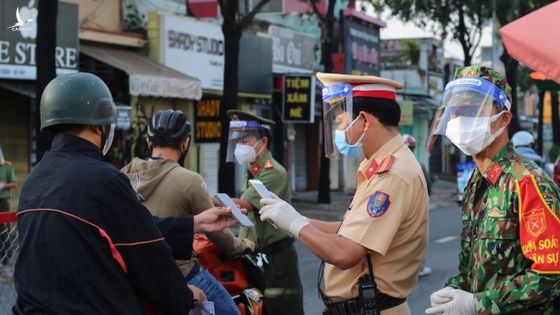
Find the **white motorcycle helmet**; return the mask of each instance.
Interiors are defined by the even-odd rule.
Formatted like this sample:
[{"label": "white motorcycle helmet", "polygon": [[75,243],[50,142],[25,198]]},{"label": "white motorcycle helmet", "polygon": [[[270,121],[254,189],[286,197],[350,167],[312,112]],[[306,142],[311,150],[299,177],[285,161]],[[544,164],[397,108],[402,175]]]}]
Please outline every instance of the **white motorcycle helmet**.
[{"label": "white motorcycle helmet", "polygon": [[531,133],[530,133],[526,131],[517,131],[513,136],[511,140],[515,148],[516,147],[529,147],[533,145],[534,143],[534,138]]}]

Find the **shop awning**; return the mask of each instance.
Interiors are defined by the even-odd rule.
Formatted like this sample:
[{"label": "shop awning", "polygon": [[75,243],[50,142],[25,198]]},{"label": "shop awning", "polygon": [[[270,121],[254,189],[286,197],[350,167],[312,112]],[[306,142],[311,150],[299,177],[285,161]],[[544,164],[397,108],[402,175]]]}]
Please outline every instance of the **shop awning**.
[{"label": "shop awning", "polygon": [[23,96],[35,99],[35,81],[12,80],[0,80],[0,87],[12,92],[19,94]]},{"label": "shop awning", "polygon": [[183,98],[187,99],[200,100],[202,96],[201,80],[189,76],[158,63],[141,54],[125,49],[102,47],[80,44],[80,52],[90,57],[121,70],[127,73],[129,77],[129,94],[135,96],[145,96],[166,97]]},{"label": "shop awning", "polygon": [[500,34],[505,47],[508,53],[514,58],[530,67],[532,69],[544,73],[548,78],[560,83],[560,58],[558,54],[560,47],[560,32],[554,31],[558,26],[558,19],[560,16],[560,1],[556,1],[530,13],[500,28]]}]

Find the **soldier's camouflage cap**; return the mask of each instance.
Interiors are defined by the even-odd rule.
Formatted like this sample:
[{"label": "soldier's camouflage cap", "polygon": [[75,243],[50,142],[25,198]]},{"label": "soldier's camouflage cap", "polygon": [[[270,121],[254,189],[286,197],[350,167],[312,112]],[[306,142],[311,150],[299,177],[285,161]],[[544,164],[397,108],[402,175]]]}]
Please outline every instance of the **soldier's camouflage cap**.
[{"label": "soldier's camouflage cap", "polygon": [[462,78],[468,78],[477,77],[482,78],[490,82],[499,88],[505,93],[511,103],[512,101],[512,89],[508,83],[505,75],[488,67],[482,66],[468,66],[466,67],[458,68],[455,72],[455,79]]}]

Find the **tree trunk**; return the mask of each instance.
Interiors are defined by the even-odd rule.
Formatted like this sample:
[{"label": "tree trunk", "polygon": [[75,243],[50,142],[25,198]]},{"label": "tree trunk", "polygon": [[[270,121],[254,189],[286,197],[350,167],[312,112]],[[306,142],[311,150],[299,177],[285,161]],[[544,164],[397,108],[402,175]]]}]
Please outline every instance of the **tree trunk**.
[{"label": "tree trunk", "polygon": [[[336,22],[334,15],[335,0],[329,0],[328,5],[327,12],[322,30],[321,61],[324,67],[324,72],[329,73],[333,71],[333,67],[331,55],[337,48],[333,47],[332,40],[334,37],[334,25]],[[321,143],[321,156],[320,163],[319,188],[317,202],[323,204],[327,204],[331,203],[330,184],[330,160],[326,156],[324,143]]]},{"label": "tree trunk", "polygon": [[36,49],[37,53],[36,82],[36,90],[34,124],[35,134],[37,163],[39,162],[43,155],[50,147],[50,140],[48,136],[40,132],[40,101],[44,89],[49,82],[56,77],[55,51],[56,45],[56,26],[58,6],[58,1],[38,1],[38,7]]},{"label": "tree trunk", "polygon": [[504,46],[504,51],[500,58],[500,60],[504,63],[507,80],[512,90],[512,102],[511,106],[512,120],[509,126],[509,134],[510,136],[521,129],[519,120],[518,111],[517,104],[518,106],[517,98],[517,94],[516,90],[517,86],[518,66],[519,62],[513,58],[509,55]]},{"label": "tree trunk", "polygon": [[543,121],[544,101],[545,91],[539,91],[538,116],[538,122],[537,149],[537,153],[541,156],[543,156]]},{"label": "tree trunk", "polygon": [[[226,18],[222,25],[222,29],[224,36],[224,47],[225,49],[223,94],[220,109],[220,118],[222,123],[220,145],[220,153],[218,187],[218,191],[232,196],[236,196],[235,181],[235,169],[233,163],[226,163],[226,159],[229,131],[229,123],[230,119],[227,115],[227,110],[237,108],[238,100],[238,84],[239,60],[240,42],[242,34],[242,30],[238,28],[236,24],[228,24]],[[235,21],[234,17],[229,21]],[[235,11],[232,15],[235,16]]]},{"label": "tree trunk", "polygon": [[560,111],[559,106],[558,91],[554,91],[556,92],[552,92],[551,96],[552,96],[551,100],[552,112],[551,111],[552,116],[552,120],[553,140],[553,144],[560,146]]}]

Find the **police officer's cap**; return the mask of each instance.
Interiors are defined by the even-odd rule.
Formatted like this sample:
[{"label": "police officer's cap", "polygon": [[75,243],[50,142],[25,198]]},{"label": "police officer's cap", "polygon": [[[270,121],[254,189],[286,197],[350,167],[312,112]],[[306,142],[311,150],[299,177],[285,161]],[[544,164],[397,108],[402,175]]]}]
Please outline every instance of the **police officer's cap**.
[{"label": "police officer's cap", "polygon": [[350,75],[346,74],[326,73],[317,72],[317,78],[326,86],[337,84],[350,84],[352,87],[352,93],[353,97],[387,99],[392,100],[396,100],[396,90],[403,88],[403,84],[397,81],[381,77],[373,76]]}]

